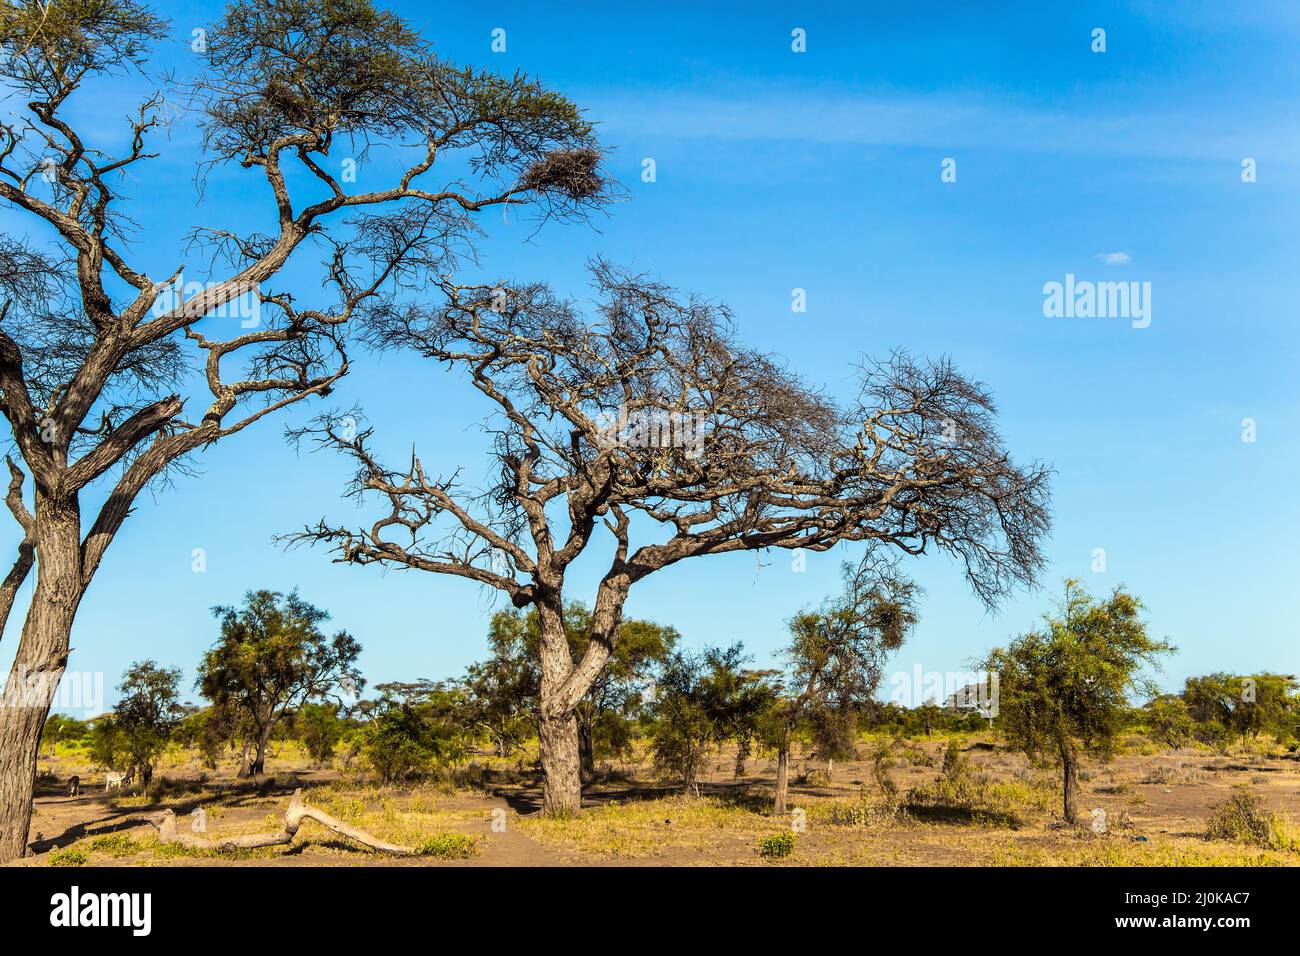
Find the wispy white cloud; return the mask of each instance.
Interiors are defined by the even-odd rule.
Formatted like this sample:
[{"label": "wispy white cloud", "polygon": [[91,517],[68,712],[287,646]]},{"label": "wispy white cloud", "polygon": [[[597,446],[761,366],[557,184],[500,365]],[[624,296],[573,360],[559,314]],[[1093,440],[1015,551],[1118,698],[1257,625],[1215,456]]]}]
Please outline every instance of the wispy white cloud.
[{"label": "wispy white cloud", "polygon": [[1277,122],[1277,116],[1219,115],[1201,109],[1149,111],[1125,106],[1110,99],[1086,110],[1063,106],[1017,103],[983,96],[942,93],[918,94],[908,91],[881,91],[761,89],[749,87],[696,92],[640,90],[611,95],[597,89],[581,99],[605,134],[617,140],[633,136],[687,140],[789,141],[895,148],[975,149],[1033,153],[1065,153],[1191,160],[1237,158],[1248,155],[1300,156],[1300,127]]},{"label": "wispy white cloud", "polygon": [[1125,265],[1131,263],[1131,257],[1126,253],[1122,251],[1115,251],[1117,252],[1099,253],[1094,257],[1107,265]]}]

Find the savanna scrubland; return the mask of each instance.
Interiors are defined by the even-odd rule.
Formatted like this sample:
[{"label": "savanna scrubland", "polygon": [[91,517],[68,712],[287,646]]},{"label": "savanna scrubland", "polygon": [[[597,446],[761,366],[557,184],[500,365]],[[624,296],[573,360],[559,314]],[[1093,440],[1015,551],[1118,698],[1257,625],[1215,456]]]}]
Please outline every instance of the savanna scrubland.
[{"label": "savanna scrubland", "polygon": [[[1042,582],[1052,518],[1049,464],[1014,456],[1003,441],[992,391],[944,358],[918,359],[903,351],[857,361],[853,386],[834,396],[744,340],[727,306],[595,258],[589,306],[544,283],[486,273],[477,260],[484,212],[531,215],[538,230],[606,214],[623,195],[596,127],[577,104],[532,77],[452,64],[408,22],[363,0],[236,0],[210,28],[194,31],[183,70],[152,60],[173,24],[137,0],[8,1],[0,5],[0,81],[21,111],[0,122],[0,410],[10,430],[8,505],[16,544],[0,603],[13,658],[0,711],[0,860],[19,866],[476,864],[1285,865],[1297,863],[1297,682],[1287,674],[1210,674],[1162,694],[1149,675],[1174,646],[1147,631],[1142,601],[1122,587],[1096,597],[1071,580],[1039,630],[1012,636],[981,663],[989,693],[905,709],[880,700],[882,676],[925,608],[905,562],[938,553],[954,560],[984,608]],[[129,560],[117,533],[154,492],[183,493],[207,448],[278,419],[296,444],[338,456],[356,470],[326,514],[266,532],[365,574],[389,568],[450,576],[503,599],[488,636],[489,656],[462,676],[364,686],[358,636],[321,630],[329,615],[297,593],[251,590],[241,604],[216,607],[217,635],[189,688],[177,669],[124,652],[118,699],[110,712],[82,722],[50,711],[73,652],[78,610],[104,561]],[[678,563],[743,552],[825,551],[853,546],[842,592],[792,615],[778,665],[758,667],[741,646],[690,646],[669,623],[629,619],[623,610],[640,581]],[[398,351],[457,378],[489,410],[482,461],[386,463],[376,449],[393,425],[325,404],[355,364]],[[175,232],[176,210],[139,209],[140,176],[162,166],[146,192],[212,187],[209,219]],[[111,136],[75,108],[90,87],[141,94]],[[594,595],[576,595],[567,573],[580,557],[602,563]]]},{"label": "savanna scrubland", "polygon": [[[767,865],[1142,866],[1297,865],[1300,852],[1258,823],[1259,811],[1233,815],[1220,809],[1246,793],[1269,812],[1300,818],[1300,758],[1270,740],[1220,750],[1202,745],[1168,748],[1139,733],[1127,734],[1114,761],[1082,769],[1082,804],[1107,812],[1106,833],[1062,824],[1058,774],[1006,751],[988,733],[936,731],[931,735],[863,734],[863,751],[887,752],[884,789],[878,760],[838,760],[828,775],[825,761],[795,759],[790,804],[807,815],[803,833],[770,814],[775,764],[770,757],[751,758],[744,774],[736,778],[733,752],[712,752],[691,795],[654,777],[644,743],[635,744],[627,759],[601,761],[579,818],[551,820],[540,815],[535,745],[510,758],[479,754],[441,772],[383,786],[341,756],[319,767],[296,740],[276,741],[267,762],[272,782],[261,786],[204,768],[194,751],[172,744],[162,757],[151,793],[104,793],[83,748],[61,743],[41,763],[34,822],[39,852],[21,865],[476,865],[564,865],[590,863],[640,865]],[[273,831],[297,786],[313,804],[390,842],[428,846],[428,855],[407,860],[365,849],[309,822],[291,848],[214,851],[162,844],[142,816],[171,808],[186,828],[202,806],[209,836]],[[969,767],[957,783],[944,772],[944,757],[955,747]],[[784,857],[764,855],[764,841],[793,836],[793,849]],[[73,772],[93,783],[78,797],[67,797],[62,786]],[[1215,810],[1230,828],[1210,829]]]},{"label": "savanna scrubland", "polygon": [[[1001,681],[910,709],[878,700],[879,657],[846,676],[831,635],[846,613],[861,617],[851,573],[842,597],[791,619],[787,669],[753,669],[741,646],[680,650],[674,629],[648,621],[628,620],[611,673],[579,711],[584,807],[564,816],[543,813],[542,774],[536,735],[536,616],[502,610],[491,621],[492,656],[453,680],[380,684],[370,698],[352,664],[360,646],[349,634],[320,632],[325,615],[297,595],[252,592],[241,609],[217,608],[221,634],[202,660],[196,685],[211,697],[206,705],[180,704],[180,674],[140,661],[127,672],[115,710],[88,723],[54,715],[43,737],[30,865],[565,864],[1048,865],[1294,865],[1300,862],[1300,834],[1291,823],[1300,807],[1300,697],[1294,677],[1209,674],[1134,707],[1120,697],[1075,698],[1081,730],[1058,705],[1064,692],[1043,695],[1014,676],[1014,663],[1038,660],[1023,649],[1041,643],[1059,660],[1099,626],[1112,653],[1122,626],[1146,641],[1135,601],[1122,591],[1095,600],[1072,582],[1044,629],[989,655],[1004,662]],[[281,822],[298,800],[361,832],[360,837],[308,820],[287,836]],[[575,658],[590,638],[590,613],[572,604],[565,618]],[[280,832],[279,846],[223,844]],[[103,786],[112,768],[127,778],[120,788]],[[1065,671],[1086,674],[1086,660]],[[1104,682],[1083,678],[1090,693]]]}]

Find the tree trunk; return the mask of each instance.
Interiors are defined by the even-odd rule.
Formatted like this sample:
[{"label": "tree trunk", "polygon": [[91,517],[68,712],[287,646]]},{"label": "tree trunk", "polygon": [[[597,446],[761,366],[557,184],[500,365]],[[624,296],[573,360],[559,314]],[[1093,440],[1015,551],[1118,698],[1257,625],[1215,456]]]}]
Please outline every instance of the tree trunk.
[{"label": "tree trunk", "polygon": [[1077,756],[1071,743],[1065,742],[1061,746],[1061,750],[1063,785],[1063,811],[1066,822],[1074,826],[1079,823],[1078,800]]},{"label": "tree trunk", "polygon": [[562,717],[548,717],[544,714],[540,723],[539,734],[540,756],[544,775],[543,810],[545,815],[554,817],[573,816],[579,811],[581,802],[581,778],[577,722],[572,714]]},{"label": "tree trunk", "polygon": [[253,766],[250,754],[252,747],[252,740],[245,739],[242,746],[240,760],[240,766],[237,772],[237,778],[244,778],[251,777],[253,773]]},{"label": "tree trunk", "polygon": [[557,592],[552,599],[538,601],[541,671],[539,730],[539,754],[544,777],[543,796],[544,815],[561,817],[575,815],[581,807],[581,761],[578,730],[574,707],[565,708],[558,699],[560,688],[573,669],[573,662],[563,624],[562,605]]},{"label": "tree trunk", "polygon": [[744,776],[746,768],[746,763],[750,753],[751,745],[750,737],[741,737],[737,743],[737,752],[734,770],[734,777],[738,779]]},{"label": "tree trunk", "polygon": [[778,750],[776,784],[774,806],[774,816],[784,816],[787,811],[789,767],[789,749],[787,745]]},{"label": "tree trunk", "polygon": [[46,718],[67,665],[72,623],[84,590],[81,579],[80,522],[76,504],[58,506],[38,493],[35,517],[39,548],[36,585],[0,705],[0,863],[20,858],[26,853],[40,739]]},{"label": "tree trunk", "polygon": [[260,732],[257,739],[255,755],[250,766],[250,775],[256,778],[264,775],[265,756],[271,733],[271,726],[268,725],[264,731]]},{"label": "tree trunk", "polygon": [[577,724],[579,739],[580,771],[580,778],[583,785],[590,784],[595,777],[594,743],[592,727],[590,719],[579,719]]},{"label": "tree trunk", "polygon": [[599,587],[591,624],[591,638],[580,660],[574,661],[564,626],[562,591],[562,575],[549,575],[535,601],[540,625],[540,661],[541,667],[539,728],[540,758],[545,779],[543,809],[547,815],[566,816],[576,813],[581,806],[582,764],[576,714],[595,680],[603,670],[613,649],[629,584],[628,575],[611,571]]}]

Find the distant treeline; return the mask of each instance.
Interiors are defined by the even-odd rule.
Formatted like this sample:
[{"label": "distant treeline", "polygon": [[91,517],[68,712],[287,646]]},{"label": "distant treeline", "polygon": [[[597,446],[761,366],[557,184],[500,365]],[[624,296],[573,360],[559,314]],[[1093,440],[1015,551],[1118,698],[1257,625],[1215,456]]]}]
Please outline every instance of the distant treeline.
[{"label": "distant treeline", "polygon": [[[158,756],[172,743],[195,750],[210,770],[227,763],[245,775],[261,774],[267,749],[277,742],[296,740],[319,765],[338,759],[389,782],[462,763],[477,755],[520,758],[536,738],[540,675],[537,648],[540,630],[536,612],[500,611],[490,620],[489,656],[456,679],[382,683],[367,697],[355,664],[361,646],[343,631],[328,638],[317,626],[328,617],[300,596],[251,592],[241,608],[216,608],[222,633],[200,662],[197,686],[206,704],[181,704],[180,672],[146,661],[132,665],[120,684],[121,698],[110,713],[85,721],[55,714],[46,721],[42,748],[75,744],[99,767],[136,773],[147,786]],[[1001,730],[1005,714],[988,719],[975,710],[927,703],[911,708],[874,699],[883,657],[857,666],[871,673],[856,686],[863,696],[848,699],[842,678],[822,700],[801,692],[798,666],[787,672],[752,668],[741,646],[683,650],[676,629],[644,619],[623,622],[613,658],[576,711],[583,779],[591,779],[599,762],[630,759],[637,741],[647,742],[658,775],[690,787],[710,752],[734,747],[737,776],[755,752],[787,756],[797,741],[826,761],[854,756],[859,734],[874,733],[900,737]],[[1181,694],[1164,694],[1122,712],[1121,725],[1170,748],[1196,743],[1219,749],[1266,734],[1294,750],[1300,737],[1300,685],[1292,675],[1218,673],[1188,679]],[[793,653],[805,655],[804,667],[829,665],[818,657],[834,608],[793,618]],[[591,612],[577,603],[568,605],[563,622],[575,661],[581,658],[591,637]]]}]

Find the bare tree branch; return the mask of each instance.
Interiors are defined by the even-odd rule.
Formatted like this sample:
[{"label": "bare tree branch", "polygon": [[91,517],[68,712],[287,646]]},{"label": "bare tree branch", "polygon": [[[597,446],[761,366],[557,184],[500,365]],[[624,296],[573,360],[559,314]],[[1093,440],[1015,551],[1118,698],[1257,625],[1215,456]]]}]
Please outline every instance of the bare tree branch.
[{"label": "bare tree branch", "polygon": [[[552,778],[566,775],[565,726],[611,657],[629,590],[641,579],[688,558],[768,548],[827,550],[841,542],[863,542],[870,551],[919,555],[936,549],[959,559],[976,596],[991,606],[1014,587],[1031,583],[1044,562],[1038,544],[1049,526],[1046,468],[1016,466],[994,428],[994,404],[984,388],[961,377],[948,361],[916,362],[903,352],[862,368],[860,392],[854,402],[841,406],[788,371],[777,360],[739,344],[726,309],[597,261],[592,265],[599,305],[591,318],[543,285],[465,285],[442,280],[443,304],[382,302],[363,315],[369,341],[378,347],[409,349],[460,371],[497,409],[484,426],[493,439],[495,479],[480,494],[468,494],[457,477],[431,480],[413,456],[411,469],[398,476],[376,461],[364,444],[370,432],[349,440],[327,418],[300,432],[350,456],[360,465],[350,494],[380,500],[389,513],[367,529],[344,529],[321,522],[289,540],[326,544],[341,561],[412,568],[470,578],[500,589],[517,605],[536,603],[541,619],[541,719],[548,811],[569,812],[577,796],[556,797]],[[566,570],[603,531],[613,538],[613,555],[596,591],[590,641],[581,659],[571,660],[561,626]],[[506,580],[492,568],[497,553],[508,558],[513,573]],[[399,526],[405,539],[399,547],[385,536]]]}]

